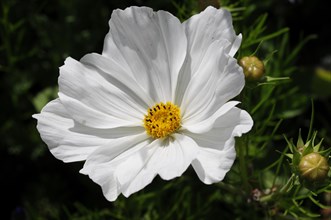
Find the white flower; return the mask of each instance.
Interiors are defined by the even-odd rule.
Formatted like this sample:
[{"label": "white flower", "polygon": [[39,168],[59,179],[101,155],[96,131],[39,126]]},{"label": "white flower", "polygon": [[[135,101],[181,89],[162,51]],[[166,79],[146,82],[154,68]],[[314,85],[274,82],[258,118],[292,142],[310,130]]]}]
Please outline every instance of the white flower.
[{"label": "white flower", "polygon": [[236,35],[233,29],[231,16],[229,12],[210,7],[182,23],[170,13],[163,11],[154,12],[148,7],[131,7],[124,10],[114,10],[109,22],[110,30],[105,39],[102,55],[94,53],[85,55],[79,62],[69,57],[60,69],[59,84],[59,97],[46,105],[40,114],[34,115],[38,122],[37,128],[53,155],[64,162],[85,161],[84,167],[80,172],[87,175],[102,187],[103,193],[108,200],[114,201],[120,193],[127,197],[150,183],[157,174],[166,181],[180,176],[191,164],[201,181],[209,185],[222,180],[231,167],[235,159],[234,136],[240,136],[251,129],[253,122],[248,113],[236,107],[237,101],[228,101],[238,95],[244,86],[244,75],[233,56],[241,44],[241,35]]}]

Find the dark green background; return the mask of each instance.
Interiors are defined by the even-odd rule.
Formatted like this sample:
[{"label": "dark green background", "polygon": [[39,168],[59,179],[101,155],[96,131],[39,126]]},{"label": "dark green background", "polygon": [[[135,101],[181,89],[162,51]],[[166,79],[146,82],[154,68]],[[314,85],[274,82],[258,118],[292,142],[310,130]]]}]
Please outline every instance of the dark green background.
[{"label": "dark green background", "polygon": [[[134,5],[144,5],[159,9],[167,10],[176,15],[178,11],[171,0],[145,1],[97,0],[91,1],[69,0],[51,1],[36,0],[20,1],[1,0],[0,23],[0,163],[0,172],[1,178],[0,185],[2,205],[0,219],[25,219],[33,213],[39,213],[42,219],[52,219],[52,212],[56,212],[65,219],[66,212],[73,213],[81,209],[74,205],[78,203],[91,210],[100,210],[104,208],[111,208],[115,205],[105,200],[99,187],[86,177],[78,173],[83,163],[65,164],[52,156],[48,150],[46,145],[42,142],[36,129],[36,121],[30,116],[39,111],[38,107],[35,102],[38,94],[48,88],[43,97],[45,101],[55,98],[57,87],[58,67],[62,65],[67,55],[79,60],[85,53],[96,52],[101,53],[104,38],[108,30],[108,21],[113,9],[126,7]],[[327,1],[297,1],[293,3],[283,0],[271,1],[246,1],[255,6],[254,13],[245,21],[240,21],[245,25],[249,25],[259,14],[268,13],[267,30],[271,32],[283,27],[290,27],[290,49],[300,42],[301,38],[310,34],[316,34],[318,38],[308,43],[300,53],[296,63],[302,71],[294,76],[296,84],[300,86],[301,93],[315,98],[316,115],[315,128],[324,130],[326,144],[330,144],[331,129],[329,120],[331,111],[330,96],[314,92],[311,82],[314,68],[321,65],[331,69],[331,61],[325,62],[326,57],[331,56],[330,5]],[[278,133],[297,134],[299,126],[307,130],[309,125],[310,111],[309,105],[299,116],[288,120]],[[208,190],[208,186],[198,183],[198,179],[193,174],[191,179],[184,184],[194,184],[198,189]],[[158,179],[146,191],[152,191],[164,183]],[[165,192],[171,193],[171,190],[180,190],[175,187]],[[186,2],[175,1],[179,5]]]}]

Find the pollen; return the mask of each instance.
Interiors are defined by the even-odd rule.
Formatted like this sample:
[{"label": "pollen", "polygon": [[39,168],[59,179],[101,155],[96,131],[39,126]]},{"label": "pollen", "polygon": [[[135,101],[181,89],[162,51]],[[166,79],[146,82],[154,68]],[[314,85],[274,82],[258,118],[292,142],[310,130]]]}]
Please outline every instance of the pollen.
[{"label": "pollen", "polygon": [[146,116],[145,114],[144,122],[144,126],[146,130],[147,133],[154,138],[163,138],[171,134],[180,128],[181,122],[180,108],[172,103],[170,102],[165,103],[161,102],[148,109]]}]

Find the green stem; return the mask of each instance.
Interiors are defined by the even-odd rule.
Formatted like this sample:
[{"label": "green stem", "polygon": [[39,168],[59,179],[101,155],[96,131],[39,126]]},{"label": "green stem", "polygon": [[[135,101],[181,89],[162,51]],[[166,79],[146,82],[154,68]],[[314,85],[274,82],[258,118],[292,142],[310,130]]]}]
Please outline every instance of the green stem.
[{"label": "green stem", "polygon": [[261,197],[259,201],[262,203],[264,203],[272,201],[276,194],[277,193],[272,193],[274,194],[271,194]]},{"label": "green stem", "polygon": [[260,198],[260,202],[263,203],[270,202],[274,200],[279,200],[279,197],[285,194],[292,188],[294,179],[295,179],[296,175],[294,174],[291,175],[291,176],[283,187],[278,191],[274,193],[268,194],[270,195],[263,196]]},{"label": "green stem", "polygon": [[239,160],[239,165],[240,173],[242,180],[243,186],[246,191],[250,191],[250,187],[248,179],[247,167],[246,158],[245,156],[247,152],[247,148],[246,139],[244,136],[237,141],[237,148]]},{"label": "green stem", "polygon": [[311,116],[309,130],[307,137],[306,143],[307,141],[308,143],[308,141],[311,137],[312,132],[313,128],[314,116],[314,101],[312,97],[311,99],[311,107],[312,105]]},{"label": "green stem", "polygon": [[279,192],[282,193],[286,193],[292,188],[294,179],[295,179],[296,175],[294,174],[292,174],[290,178],[288,180],[286,184],[281,188]]},{"label": "green stem", "polygon": [[[243,189],[247,192],[249,192],[251,189],[249,182],[248,174],[247,165],[246,155],[248,154],[248,146],[247,148],[248,142],[248,136],[241,136],[243,137],[237,139],[236,142],[236,148],[239,160],[239,169],[242,182],[243,186]],[[246,104],[247,105],[246,98],[247,92],[248,92],[245,87],[238,96],[238,100],[241,101],[242,105]],[[245,108],[248,106],[244,106],[242,106]]]}]

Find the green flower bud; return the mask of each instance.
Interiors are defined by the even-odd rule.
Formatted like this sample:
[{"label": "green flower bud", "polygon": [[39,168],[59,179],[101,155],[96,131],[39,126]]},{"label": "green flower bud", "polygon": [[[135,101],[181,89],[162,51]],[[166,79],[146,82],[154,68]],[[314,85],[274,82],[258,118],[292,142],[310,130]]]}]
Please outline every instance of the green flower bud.
[{"label": "green flower bud", "polygon": [[322,156],[318,153],[317,152],[313,152],[302,157],[299,164],[299,168],[300,174],[302,178],[307,180],[308,181],[322,181],[327,177],[329,169],[329,166],[326,158]]},{"label": "green flower bud", "polygon": [[264,66],[263,62],[256,57],[255,56],[251,56],[247,57],[247,56],[240,59],[239,64],[242,67],[246,78],[250,80],[257,80],[261,79],[264,74],[265,69]]}]

